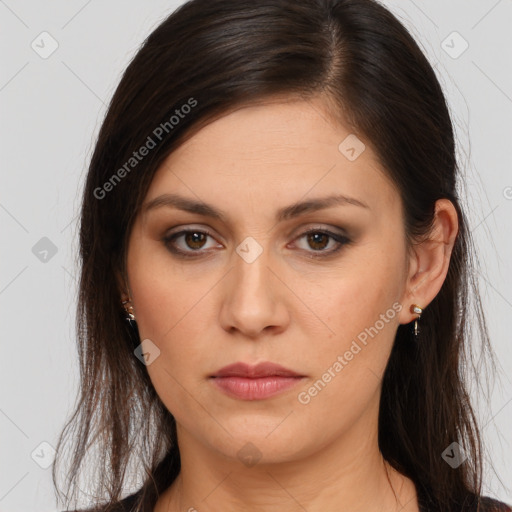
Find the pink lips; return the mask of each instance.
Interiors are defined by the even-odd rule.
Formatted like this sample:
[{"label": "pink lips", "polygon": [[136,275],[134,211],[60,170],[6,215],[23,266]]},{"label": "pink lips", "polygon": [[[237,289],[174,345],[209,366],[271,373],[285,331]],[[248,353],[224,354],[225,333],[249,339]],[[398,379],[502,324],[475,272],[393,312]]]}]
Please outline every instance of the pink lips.
[{"label": "pink lips", "polygon": [[268,398],[284,391],[296,385],[304,376],[299,374],[280,365],[268,362],[264,362],[253,366],[241,362],[226,366],[210,377],[215,385],[228,395],[237,398],[245,400],[258,400]]}]

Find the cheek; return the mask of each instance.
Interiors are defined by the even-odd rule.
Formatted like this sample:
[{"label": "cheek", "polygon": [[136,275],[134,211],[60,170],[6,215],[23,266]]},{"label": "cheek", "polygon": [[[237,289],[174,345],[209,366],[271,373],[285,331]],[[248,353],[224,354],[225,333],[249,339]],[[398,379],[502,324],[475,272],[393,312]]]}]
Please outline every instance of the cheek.
[{"label": "cheek", "polygon": [[[137,294],[138,304],[137,315],[141,339],[149,338],[157,345],[173,370],[177,367],[187,367],[202,356],[204,361],[204,343],[197,344],[197,340],[203,340],[205,331],[205,320],[208,316],[208,301],[206,295],[209,288],[205,285],[191,286],[177,277],[171,279],[147,280],[144,286],[139,286],[136,292],[134,287],[134,295]],[[174,364],[179,360],[179,365]]]},{"label": "cheek", "polygon": [[199,385],[205,374],[205,361],[207,345],[204,341],[206,331],[203,319],[207,314],[205,308],[207,301],[201,299],[207,291],[207,287],[202,285],[192,286],[174,273],[173,276],[167,276],[156,279],[146,274],[144,283],[140,282],[138,288],[134,283],[133,290],[139,301],[139,331],[142,340],[148,338],[158,347],[159,355],[147,368],[149,376],[158,395],[169,411],[182,423],[186,425],[195,418],[202,417],[204,411],[199,405],[201,389]]},{"label": "cheek", "polygon": [[204,338],[208,332],[207,323],[211,321],[211,298],[208,293],[213,290],[218,277],[213,275],[194,280],[190,271],[186,272],[178,262],[170,263],[170,258],[161,250],[148,250],[135,246],[128,260],[131,289],[135,298],[134,305],[141,340],[149,339],[159,348],[160,356],[146,368],[157,391],[164,399],[166,405],[176,404],[180,393],[180,383],[190,389],[203,377],[205,357],[208,357],[208,341]]},{"label": "cheek", "polygon": [[320,311],[324,311],[327,319],[333,326],[333,331],[354,335],[357,331],[374,324],[401,296],[402,281],[404,261],[401,255],[391,247],[385,248],[374,246],[358,252],[345,266],[339,276],[324,283],[321,296],[318,296],[318,307]]},{"label": "cheek", "polygon": [[312,355],[318,377],[331,368],[340,355],[343,359],[343,371],[336,372],[338,385],[344,387],[343,396],[350,390],[350,395],[355,396],[359,394],[358,388],[370,378],[376,381],[381,378],[387,363],[399,322],[399,312],[403,307],[398,301],[401,296],[403,260],[397,250],[389,247],[384,250],[380,247],[374,251],[369,249],[363,254],[358,255],[350,266],[350,272],[324,285],[321,294],[317,298],[316,310],[322,312],[322,318],[332,331],[328,336],[318,340],[316,349]]},{"label": "cheek", "polygon": [[181,319],[185,319],[188,311],[193,307],[194,302],[199,299],[198,295],[200,286],[194,286],[181,270],[179,265],[172,261],[161,242],[142,238],[134,235],[131,243],[127,261],[130,284],[134,298],[134,307],[141,337],[158,340],[164,339],[174,331],[179,324]]},{"label": "cheek", "polygon": [[[311,379],[298,392],[297,401],[299,409],[304,416],[311,418],[327,414],[334,430],[347,428],[355,422],[371,404],[378,406],[378,394],[386,366],[392,347],[398,323],[398,314],[401,306],[396,299],[396,291],[393,284],[389,287],[375,282],[376,276],[369,274],[364,278],[353,279],[345,281],[343,287],[331,292],[332,301],[325,304],[329,312],[327,323],[335,333],[326,338],[318,339],[315,345],[315,350],[308,354],[308,359],[314,371]],[[367,286],[362,286],[362,282],[366,282]]]}]

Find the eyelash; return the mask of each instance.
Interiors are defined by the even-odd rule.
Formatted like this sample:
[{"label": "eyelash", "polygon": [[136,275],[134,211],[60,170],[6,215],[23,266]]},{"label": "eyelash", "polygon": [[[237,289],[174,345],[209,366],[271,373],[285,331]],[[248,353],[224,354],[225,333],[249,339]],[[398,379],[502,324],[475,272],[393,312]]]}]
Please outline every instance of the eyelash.
[{"label": "eyelash", "polygon": [[[345,246],[352,242],[347,236],[324,229],[312,228],[299,235],[295,240],[298,240],[310,234],[323,234],[336,241],[338,245],[335,249],[328,250],[306,251],[307,252],[311,252],[311,258],[321,258],[328,257],[340,251]],[[167,249],[178,257],[185,258],[195,258],[199,257],[206,251],[198,250],[185,251],[171,247],[171,243],[178,238],[189,233],[197,233],[206,235],[214,238],[212,234],[207,231],[198,229],[189,229],[187,230],[183,230],[164,237],[162,240]]]}]

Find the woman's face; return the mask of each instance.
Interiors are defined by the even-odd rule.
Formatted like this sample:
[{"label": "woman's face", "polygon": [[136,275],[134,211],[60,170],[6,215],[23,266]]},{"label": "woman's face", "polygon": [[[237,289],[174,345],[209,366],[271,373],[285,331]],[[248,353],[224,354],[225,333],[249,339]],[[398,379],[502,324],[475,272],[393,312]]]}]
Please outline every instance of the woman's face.
[{"label": "woman's face", "polygon": [[[177,420],[180,449],[187,443],[247,464],[295,460],[310,455],[335,442],[367,443],[376,433],[381,381],[399,323],[411,321],[406,290],[408,257],[405,242],[402,205],[397,191],[383,173],[368,142],[356,139],[347,128],[329,123],[323,102],[317,101],[273,102],[239,109],[205,127],[167,158],[156,174],[145,199],[144,207],[168,194],[181,198],[177,203],[158,201],[138,216],[130,238],[128,252],[128,280],[135,314],[147,356],[147,371],[160,398]],[[300,378],[269,377],[258,387],[241,378],[212,377],[222,368],[237,362],[252,364],[274,362],[298,374]],[[178,206],[203,205],[193,213]],[[335,196],[346,196],[349,200],[326,201]]]}]

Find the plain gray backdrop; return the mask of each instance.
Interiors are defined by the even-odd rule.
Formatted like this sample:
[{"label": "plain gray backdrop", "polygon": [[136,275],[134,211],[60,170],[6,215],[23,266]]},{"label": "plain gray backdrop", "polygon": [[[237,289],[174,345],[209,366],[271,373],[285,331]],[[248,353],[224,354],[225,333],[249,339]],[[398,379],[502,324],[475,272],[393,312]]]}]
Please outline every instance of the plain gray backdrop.
[{"label": "plain gray backdrop", "polygon": [[[74,328],[77,278],[77,215],[85,172],[106,107],[124,69],[146,36],[182,2],[170,1],[73,0],[35,1],[0,0],[1,67],[0,72],[1,173],[0,218],[2,247],[0,271],[0,310],[2,326],[0,425],[0,512],[53,511],[57,510],[51,479],[52,448],[73,404],[78,387],[78,370]],[[497,475],[487,470],[485,477],[485,493],[512,504],[512,404],[510,320],[512,316],[512,150],[512,0],[395,0],[382,2],[399,17],[423,48],[437,73],[448,98],[457,131],[459,159],[466,176],[468,202],[464,203],[483,266],[478,276],[492,340],[500,365],[490,402],[481,401],[473,390],[487,447],[485,457],[495,465]]]}]

